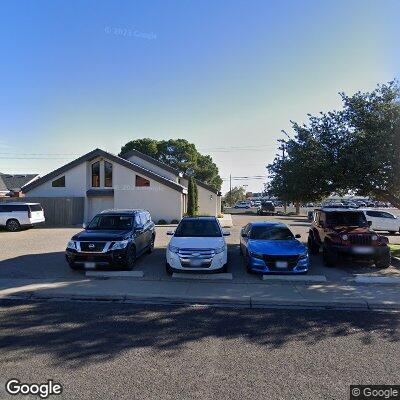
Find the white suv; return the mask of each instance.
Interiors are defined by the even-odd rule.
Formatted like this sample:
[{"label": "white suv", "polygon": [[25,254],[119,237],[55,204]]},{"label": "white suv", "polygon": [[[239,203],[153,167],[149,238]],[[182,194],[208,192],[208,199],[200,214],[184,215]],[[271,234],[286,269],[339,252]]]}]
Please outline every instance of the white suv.
[{"label": "white suv", "polygon": [[0,226],[5,226],[7,230],[12,232],[20,230],[23,227],[31,227],[36,224],[44,222],[45,220],[43,209],[39,203],[6,202],[0,204]]},{"label": "white suv", "polygon": [[217,218],[213,217],[186,217],[181,220],[175,232],[166,233],[173,236],[167,248],[166,255],[166,269],[168,273],[188,271],[207,272],[226,272],[227,268],[227,246],[224,237],[231,234],[222,230]]},{"label": "white suv", "polygon": [[395,215],[386,211],[384,211],[373,209],[364,209],[362,210],[365,215],[367,220],[371,223],[372,228],[377,231],[387,231],[392,234],[399,232],[400,228],[400,219]]}]

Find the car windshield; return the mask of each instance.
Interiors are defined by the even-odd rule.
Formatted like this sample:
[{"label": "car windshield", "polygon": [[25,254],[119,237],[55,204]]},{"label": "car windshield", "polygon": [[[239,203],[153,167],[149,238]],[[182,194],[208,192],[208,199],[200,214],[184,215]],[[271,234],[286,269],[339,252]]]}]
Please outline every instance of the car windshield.
[{"label": "car windshield", "polygon": [[132,228],[133,224],[133,218],[130,216],[102,215],[104,216],[96,216],[90,223],[87,228],[91,230],[128,230]]},{"label": "car windshield", "polygon": [[182,220],[175,232],[174,236],[177,237],[221,237],[222,235],[221,230],[217,222],[214,220],[189,219],[187,220]]},{"label": "car windshield", "polygon": [[250,239],[259,240],[293,240],[294,238],[293,234],[289,229],[285,227],[269,226],[254,226],[251,230]]},{"label": "car windshield", "polygon": [[361,212],[335,212],[331,213],[326,213],[326,222],[328,226],[351,226],[364,227],[368,225],[368,223],[363,213]]}]

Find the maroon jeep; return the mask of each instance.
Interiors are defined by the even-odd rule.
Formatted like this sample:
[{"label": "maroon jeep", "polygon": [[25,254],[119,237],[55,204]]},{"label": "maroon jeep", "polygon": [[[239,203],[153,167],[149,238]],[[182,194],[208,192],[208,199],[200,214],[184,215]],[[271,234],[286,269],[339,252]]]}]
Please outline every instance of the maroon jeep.
[{"label": "maroon jeep", "polygon": [[363,212],[358,210],[330,209],[316,209],[309,233],[308,242],[308,246],[310,254],[318,254],[321,247],[322,248],[324,264],[328,266],[333,266],[343,257],[352,258],[358,260],[364,260],[373,261],[378,268],[386,268],[390,266],[391,257],[387,238],[378,234],[372,230]]}]

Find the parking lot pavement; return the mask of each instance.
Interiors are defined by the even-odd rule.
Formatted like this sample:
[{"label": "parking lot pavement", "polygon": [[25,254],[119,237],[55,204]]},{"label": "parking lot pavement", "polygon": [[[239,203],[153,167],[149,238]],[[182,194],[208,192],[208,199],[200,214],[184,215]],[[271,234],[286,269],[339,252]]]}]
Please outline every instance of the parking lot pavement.
[{"label": "parking lot pavement", "polygon": [[[34,279],[51,278],[84,279],[84,272],[76,271],[71,271],[64,259],[64,252],[66,244],[73,234],[79,231],[79,228],[37,228],[14,233],[0,231],[0,278],[30,278]],[[229,271],[233,276],[231,283],[260,283],[260,276],[248,274],[245,270],[242,258],[239,253],[239,241],[240,229],[250,221],[259,220],[274,220],[286,223],[295,234],[301,234],[301,241],[306,244],[309,224],[305,216],[276,216],[272,217],[241,214],[234,214],[233,219],[234,226],[229,229],[231,236],[227,237],[229,260]],[[385,270],[378,270],[371,266],[359,264],[344,264],[334,268],[328,268],[323,265],[321,255],[312,256],[310,275],[325,275],[329,282],[336,282],[347,283],[353,280],[355,275],[366,274],[375,274],[381,276],[400,276],[400,269],[393,266]],[[154,252],[150,255],[143,255],[136,263],[135,270],[144,271],[144,280],[174,280],[165,271],[165,250],[170,238],[166,233],[170,230],[174,230],[176,226],[158,226]],[[400,243],[400,234],[388,236],[391,243]]]}]

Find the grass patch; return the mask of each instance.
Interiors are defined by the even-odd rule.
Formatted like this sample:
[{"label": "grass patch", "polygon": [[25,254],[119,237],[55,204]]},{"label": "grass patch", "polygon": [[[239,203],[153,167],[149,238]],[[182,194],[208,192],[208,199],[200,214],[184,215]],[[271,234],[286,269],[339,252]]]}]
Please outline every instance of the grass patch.
[{"label": "grass patch", "polygon": [[390,252],[391,250],[392,255],[396,257],[400,257],[400,244],[389,244]]}]

